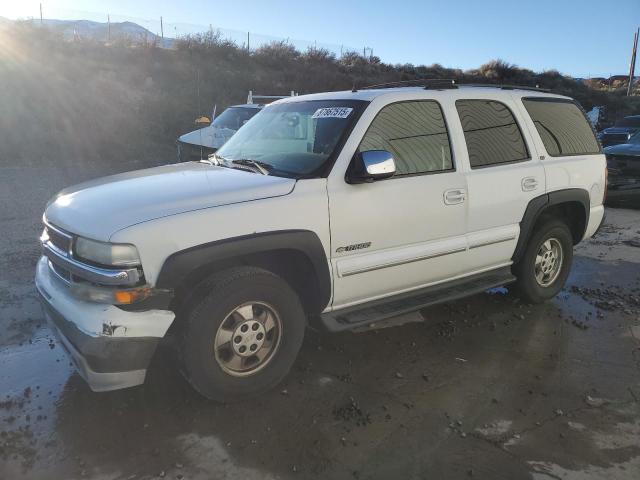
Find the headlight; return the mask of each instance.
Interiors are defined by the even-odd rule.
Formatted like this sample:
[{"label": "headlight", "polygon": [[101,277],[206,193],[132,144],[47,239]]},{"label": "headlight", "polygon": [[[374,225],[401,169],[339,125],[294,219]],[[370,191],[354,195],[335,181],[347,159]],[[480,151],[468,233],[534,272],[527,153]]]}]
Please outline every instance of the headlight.
[{"label": "headlight", "polygon": [[122,244],[106,243],[78,237],[75,242],[73,252],[78,258],[102,265],[107,266],[136,266],[141,264],[138,252],[135,246],[130,244]]}]

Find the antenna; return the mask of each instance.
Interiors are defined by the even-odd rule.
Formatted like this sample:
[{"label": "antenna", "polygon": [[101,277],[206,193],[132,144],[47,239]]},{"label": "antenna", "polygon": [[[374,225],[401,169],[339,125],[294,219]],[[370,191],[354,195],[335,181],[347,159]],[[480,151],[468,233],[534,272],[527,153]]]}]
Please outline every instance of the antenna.
[{"label": "antenna", "polygon": [[640,32],[639,28],[634,35],[634,40],[633,44],[631,60],[630,65],[629,78],[627,92],[627,96],[631,96],[634,77],[637,49],[638,43],[638,39]]}]

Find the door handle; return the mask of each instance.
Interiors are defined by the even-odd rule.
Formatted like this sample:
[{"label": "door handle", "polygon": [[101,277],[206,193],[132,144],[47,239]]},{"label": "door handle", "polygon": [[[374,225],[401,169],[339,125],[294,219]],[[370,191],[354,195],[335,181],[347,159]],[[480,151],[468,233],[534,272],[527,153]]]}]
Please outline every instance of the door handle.
[{"label": "door handle", "polygon": [[444,203],[447,205],[453,205],[463,203],[466,197],[466,193],[464,189],[452,189],[444,192]]},{"label": "door handle", "polygon": [[538,183],[537,179],[534,177],[526,177],[522,179],[521,186],[523,191],[532,191],[536,189],[537,189]]}]

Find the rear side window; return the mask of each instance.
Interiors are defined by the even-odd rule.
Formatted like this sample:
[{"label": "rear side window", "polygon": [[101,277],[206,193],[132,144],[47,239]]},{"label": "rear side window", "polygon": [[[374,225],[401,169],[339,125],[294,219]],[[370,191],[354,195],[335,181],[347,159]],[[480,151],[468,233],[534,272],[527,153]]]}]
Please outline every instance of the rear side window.
[{"label": "rear side window", "polygon": [[412,101],[396,103],[386,106],[378,114],[369,127],[358,149],[359,152],[371,150],[387,150],[393,155],[396,165],[396,175],[407,175],[452,170],[453,165],[448,133],[442,111],[439,104],[434,101]]},{"label": "rear side window", "polygon": [[523,103],[533,121],[549,155],[554,156],[562,156],[592,154],[600,153],[600,146],[590,125],[581,109],[573,102],[568,100],[547,98],[524,98]]},{"label": "rear side window", "polygon": [[469,160],[472,168],[485,167],[502,163],[517,162],[529,159],[529,154],[521,131],[511,111],[505,104],[491,100],[458,100],[456,104],[469,154]]}]

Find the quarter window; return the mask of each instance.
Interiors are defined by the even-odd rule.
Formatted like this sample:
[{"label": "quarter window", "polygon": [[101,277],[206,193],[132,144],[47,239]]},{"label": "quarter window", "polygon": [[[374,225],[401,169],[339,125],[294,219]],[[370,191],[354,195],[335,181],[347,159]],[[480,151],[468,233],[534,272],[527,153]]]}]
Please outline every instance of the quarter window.
[{"label": "quarter window", "polygon": [[549,155],[554,156],[563,156],[600,153],[600,146],[590,125],[581,109],[573,101],[553,98],[524,98],[523,104],[531,117]]},{"label": "quarter window", "polygon": [[491,100],[457,100],[456,107],[463,127],[470,163],[472,168],[482,167],[511,162],[527,160],[529,156],[525,142],[519,127],[510,109],[502,103]]},{"label": "quarter window", "polygon": [[412,101],[392,104],[383,108],[372,122],[359,147],[358,152],[373,150],[387,150],[393,155],[396,165],[396,176],[453,170],[453,165],[448,133],[442,111],[439,104],[434,101]]}]

